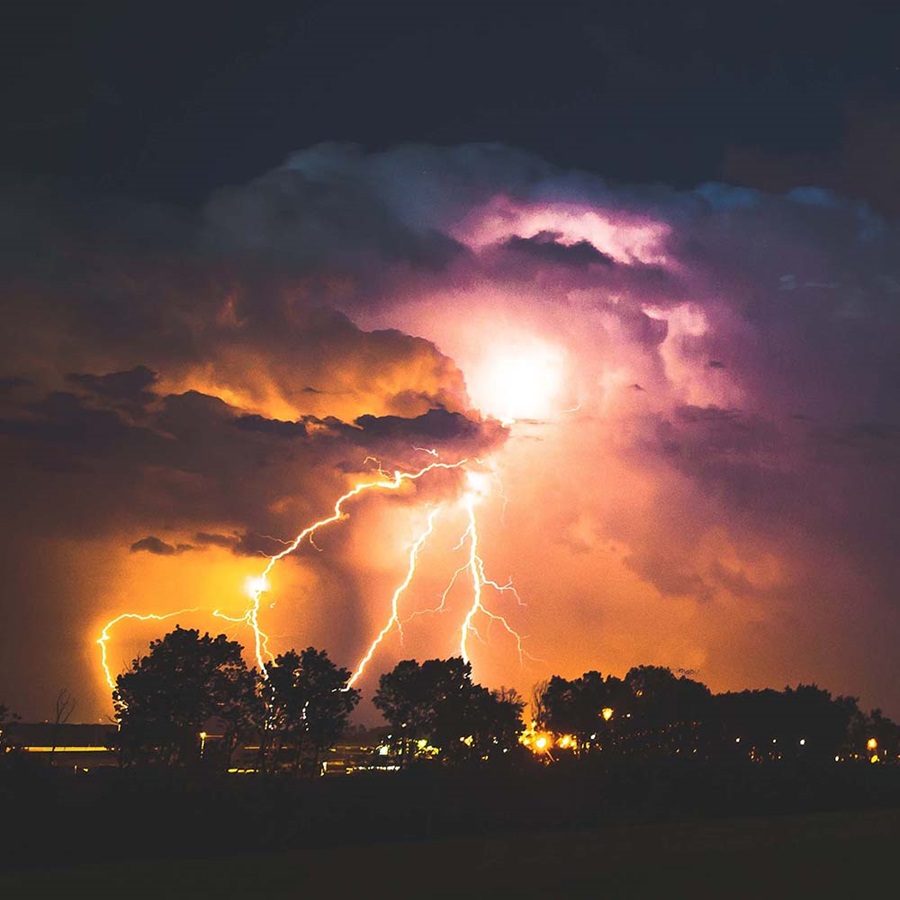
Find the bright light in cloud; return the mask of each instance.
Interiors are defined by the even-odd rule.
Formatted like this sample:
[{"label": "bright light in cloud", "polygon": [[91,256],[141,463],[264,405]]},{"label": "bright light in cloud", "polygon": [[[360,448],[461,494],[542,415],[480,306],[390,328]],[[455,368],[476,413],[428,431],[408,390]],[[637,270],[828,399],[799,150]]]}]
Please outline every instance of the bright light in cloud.
[{"label": "bright light in cloud", "polygon": [[490,494],[490,476],[483,472],[470,470],[466,472],[466,482],[467,490],[465,496],[467,502],[474,503],[484,499]]},{"label": "bright light in cloud", "polygon": [[483,412],[493,416],[508,424],[518,419],[540,419],[553,417],[560,409],[560,395],[563,389],[564,357],[560,349],[537,338],[523,338],[513,343],[500,341],[481,362],[473,367],[468,378],[469,393],[476,406]]},{"label": "bright light in cloud", "polygon": [[244,591],[246,595],[252,599],[265,592],[270,589],[270,584],[265,576],[249,576],[245,579],[244,586]]}]

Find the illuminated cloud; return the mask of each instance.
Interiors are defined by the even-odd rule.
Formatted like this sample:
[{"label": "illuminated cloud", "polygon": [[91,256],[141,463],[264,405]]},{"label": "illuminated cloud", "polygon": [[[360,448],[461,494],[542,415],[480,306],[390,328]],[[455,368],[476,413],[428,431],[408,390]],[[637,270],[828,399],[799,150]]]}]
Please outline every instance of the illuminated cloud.
[{"label": "illuminated cloud", "polygon": [[[532,657],[522,664],[499,628],[486,629],[472,659],[480,682],[529,689],[538,678],[652,663],[690,670],[716,690],[812,681],[898,714],[900,703],[890,666],[900,627],[895,546],[900,480],[900,270],[897,225],[835,194],[810,188],[779,196],[715,183],[680,193],[663,187],[619,187],[500,146],[404,147],[371,155],[347,145],[322,145],[296,154],[282,167],[246,185],[217,191],[198,217],[84,201],[75,225],[46,194],[11,197],[21,218],[18,253],[0,249],[10,266],[0,386],[0,430],[11,509],[2,534],[10,575],[3,604],[22,618],[16,645],[45,646],[59,668],[31,680],[34,712],[73,673],[99,710],[104,699],[85,649],[103,616],[164,600],[168,610],[239,598],[245,580],[366,472],[418,469],[434,450],[444,459],[477,458],[497,476],[479,507],[481,549],[491,569],[513,577],[524,604],[502,602]],[[278,572],[269,615],[279,640],[318,644],[350,666],[382,625],[427,508],[466,489],[452,473],[394,497],[360,500],[351,517]],[[454,650],[445,614],[416,617],[406,645],[384,651],[446,655]],[[417,603],[434,608],[443,586],[434,572],[455,558],[424,548]],[[5,682],[32,665],[14,647],[6,653]]]}]

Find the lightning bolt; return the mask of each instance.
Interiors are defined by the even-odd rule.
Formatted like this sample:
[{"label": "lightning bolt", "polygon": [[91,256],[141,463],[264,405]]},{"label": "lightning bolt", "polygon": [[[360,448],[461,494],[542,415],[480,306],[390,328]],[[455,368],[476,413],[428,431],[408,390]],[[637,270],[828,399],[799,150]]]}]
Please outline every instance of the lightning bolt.
[{"label": "lightning bolt", "polygon": [[511,580],[502,585],[486,577],[484,562],[478,552],[479,539],[475,509],[476,505],[487,493],[485,477],[479,473],[468,472],[469,489],[463,497],[463,503],[468,519],[468,524],[461,543],[467,539],[469,543],[469,555],[467,564],[454,575],[454,579],[467,570],[471,578],[472,588],[472,602],[462,624],[460,632],[459,651],[464,661],[469,662],[468,639],[470,634],[481,637],[474,623],[475,618],[479,612],[493,622],[499,622],[508,633],[515,639],[520,660],[524,659],[525,653],[521,636],[510,626],[505,617],[491,612],[482,601],[483,589],[488,586],[500,594],[511,593],[521,605],[522,601]]},{"label": "lightning bolt", "polygon": [[303,541],[308,539],[314,547],[313,538],[320,529],[345,518],[344,505],[366,491],[375,490],[398,491],[405,483],[416,481],[426,474],[437,469],[449,470],[462,468],[469,460],[464,459],[454,463],[434,462],[415,472],[411,473],[395,470],[393,477],[389,477],[383,473],[378,480],[361,483],[340,496],[333,506],[332,514],[319,520],[301,531],[281,552],[270,557],[255,586],[248,591],[251,603],[242,619],[250,626],[254,636],[254,647],[256,661],[261,673],[266,677],[266,666],[262,655],[267,646],[268,637],[261,629],[259,623],[260,597],[268,587],[268,575],[280,560],[296,551]]},{"label": "lightning bolt", "polygon": [[[333,505],[332,512],[307,526],[290,541],[283,541],[284,549],[269,557],[261,573],[246,580],[244,587],[249,603],[240,615],[230,616],[215,608],[213,615],[235,624],[247,625],[253,634],[253,654],[261,675],[267,678],[267,667],[275,658],[269,648],[269,638],[260,624],[261,598],[270,588],[269,576],[280,561],[298,550],[305,541],[319,550],[313,539],[320,530],[350,517],[345,507],[363,493],[378,491],[394,492],[436,470],[465,470],[466,488],[461,500],[466,524],[455,550],[468,545],[467,562],[455,571],[442,595],[439,609],[424,612],[433,612],[443,609],[448,595],[459,579],[467,573],[471,583],[472,599],[459,632],[459,651],[466,663],[470,661],[468,642],[470,635],[482,639],[476,627],[476,619],[480,614],[492,622],[498,622],[515,641],[520,661],[526,656],[522,639],[504,617],[489,610],[483,600],[484,589],[489,588],[499,594],[511,593],[521,605],[522,601],[511,581],[502,584],[487,578],[479,547],[476,507],[487,495],[491,476],[467,467],[471,462],[465,458],[453,463],[438,461],[436,451],[418,447],[437,460],[414,472],[394,471],[393,475],[384,472],[378,460],[366,459],[377,464],[378,479],[361,482],[340,496]],[[358,681],[387,635],[395,628],[403,639],[403,621],[400,616],[400,601],[409,589],[415,577],[421,552],[433,535],[437,518],[446,508],[448,504],[439,504],[428,513],[426,526],[410,546],[405,577],[393,592],[388,619],[359,661],[348,683],[350,688]],[[114,691],[115,683],[108,664],[107,647],[112,627],[124,620],[164,620],[183,613],[199,611],[191,609],[164,614],[141,615],[133,613],[124,613],[109,621],[103,628],[97,642],[101,648],[101,665],[108,685]]]},{"label": "lightning bolt", "polygon": [[[484,562],[478,552],[479,537],[475,507],[488,493],[489,476],[469,469],[466,474],[468,487],[462,499],[467,525],[455,549],[461,549],[468,541],[469,551],[467,562],[455,571],[442,594],[439,607],[421,612],[436,612],[444,609],[449,593],[460,577],[467,572],[471,578],[472,590],[472,602],[467,612],[460,630],[459,651],[465,662],[469,663],[468,640],[470,635],[482,638],[474,624],[479,612],[493,622],[499,622],[515,641],[520,661],[528,655],[524,649],[522,637],[513,629],[504,616],[492,612],[483,604],[483,588],[488,587],[501,594],[511,593],[521,605],[525,605],[510,579],[503,585],[486,577]],[[396,627],[402,641],[403,623],[399,614],[399,601],[410,585],[415,575],[420,552],[433,533],[435,519],[443,507],[438,507],[429,514],[427,526],[412,545],[409,555],[406,576],[392,595],[390,617],[364,655],[348,683],[351,688],[362,674],[379,646],[390,631]]]},{"label": "lightning bolt", "polygon": [[188,608],[165,614],[150,614],[122,613],[106,623],[101,631],[100,636],[95,642],[101,646],[101,666],[107,683],[111,691],[115,691],[116,685],[108,664],[108,650],[107,645],[110,638],[110,629],[121,621],[127,619],[132,619],[142,621],[161,621],[182,614],[197,612],[198,608]]},{"label": "lightning bolt", "polygon": [[380,644],[392,628],[396,627],[402,639],[402,622],[399,617],[399,604],[400,598],[410,585],[416,572],[419,553],[433,532],[435,520],[442,508],[438,506],[429,513],[426,528],[413,544],[409,553],[407,573],[404,579],[394,592],[391,602],[391,614],[388,620],[358,663],[356,669],[346,685],[351,688],[361,676]]}]

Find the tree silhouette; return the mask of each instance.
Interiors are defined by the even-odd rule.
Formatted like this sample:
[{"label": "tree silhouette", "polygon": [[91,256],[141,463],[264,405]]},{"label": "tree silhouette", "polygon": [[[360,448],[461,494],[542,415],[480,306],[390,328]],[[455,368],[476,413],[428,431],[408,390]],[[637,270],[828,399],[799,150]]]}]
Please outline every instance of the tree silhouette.
[{"label": "tree silhouette", "polygon": [[378,689],[374,695],[373,702],[393,729],[401,750],[401,761],[405,764],[411,753],[413,744],[422,739],[427,740],[431,733],[434,714],[430,686],[418,662],[412,659],[400,661],[393,670],[380,676]]},{"label": "tree silhouette", "polygon": [[537,723],[540,727],[558,734],[567,734],[575,737],[576,752],[581,755],[587,755],[596,747],[610,748],[613,744],[613,718],[621,719],[626,713],[631,695],[621,680],[610,674],[604,679],[600,672],[592,670],[571,681],[554,675],[546,684],[540,698],[541,717]]},{"label": "tree silhouette", "polygon": [[705,685],[683,675],[677,676],[665,666],[635,666],[626,673],[624,684],[632,694],[631,709],[627,738],[630,752],[649,756],[699,752],[704,745],[704,737],[711,707],[711,693]]},{"label": "tree silhouette", "polygon": [[310,647],[298,653],[294,649],[278,656],[267,669],[268,677],[264,691],[268,704],[268,729],[274,737],[272,753],[276,758],[286,750],[292,750],[295,769],[307,762],[311,771],[316,771],[322,752],[333,745],[346,729],[348,717],[360,700],[360,691],[346,686],[351,674],[347,668],[338,668],[328,657],[326,652]]},{"label": "tree silhouette", "polygon": [[483,761],[498,761],[519,749],[519,738],[523,730],[522,713],[526,704],[515,690],[509,689],[490,690],[475,683],[472,687],[466,718],[470,735],[464,735],[463,745],[469,749],[468,757],[472,760]]},{"label": "tree silhouette", "polygon": [[174,631],[151,643],[149,655],[135,659],[130,670],[118,676],[113,696],[115,714],[119,725],[118,746],[122,763],[153,762],[168,765],[188,765],[200,762],[205,752],[204,732],[211,723],[223,731],[217,763],[228,763],[239,738],[262,722],[263,708],[257,687],[256,673],[247,669],[240,644],[221,635],[215,637],[176,626]]},{"label": "tree silhouette", "polygon": [[51,745],[52,743],[51,755],[55,753],[56,747],[59,741],[60,726],[68,722],[77,705],[76,698],[71,694],[67,688],[61,688],[57,695],[55,703],[55,714],[51,736]]},{"label": "tree silhouette", "polygon": [[524,705],[517,694],[503,691],[493,692],[471,681],[471,664],[459,657],[427,660],[420,665],[416,660],[402,660],[392,671],[381,676],[374,703],[394,729],[403,760],[408,761],[420,741],[438,749],[443,760],[452,763],[493,758],[517,745],[518,736],[522,729],[521,715]]}]

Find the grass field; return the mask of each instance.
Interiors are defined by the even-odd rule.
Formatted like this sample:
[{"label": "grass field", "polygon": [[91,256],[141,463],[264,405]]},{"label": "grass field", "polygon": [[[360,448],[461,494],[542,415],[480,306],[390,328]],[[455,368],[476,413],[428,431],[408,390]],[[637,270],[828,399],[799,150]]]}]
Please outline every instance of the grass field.
[{"label": "grass field", "polygon": [[900,808],[816,814],[612,825],[590,830],[503,834],[370,844],[345,848],[300,849],[272,854],[242,854],[238,846],[230,856],[219,858],[116,862],[0,875],[0,897],[16,900],[31,898],[113,898],[171,900],[178,898],[304,898],[472,898],[680,898],[728,900],[732,898],[827,898],[887,900],[900,895]]}]

